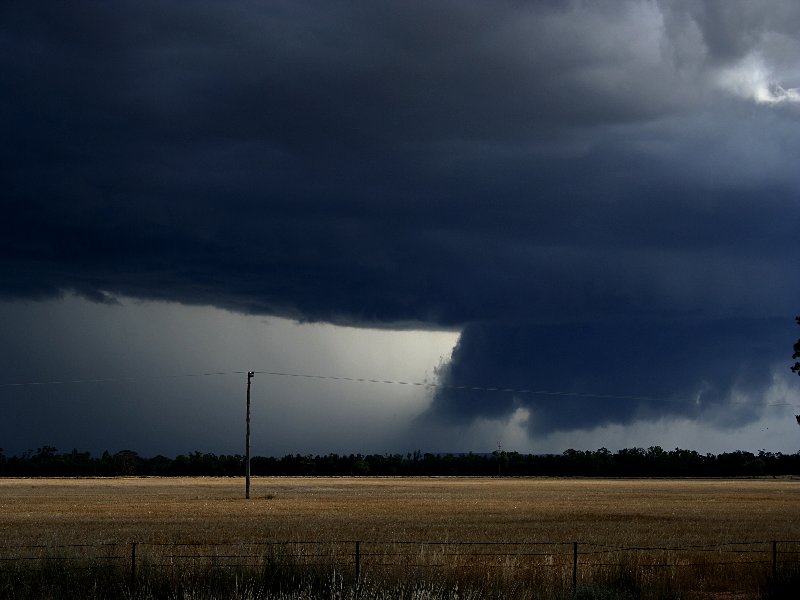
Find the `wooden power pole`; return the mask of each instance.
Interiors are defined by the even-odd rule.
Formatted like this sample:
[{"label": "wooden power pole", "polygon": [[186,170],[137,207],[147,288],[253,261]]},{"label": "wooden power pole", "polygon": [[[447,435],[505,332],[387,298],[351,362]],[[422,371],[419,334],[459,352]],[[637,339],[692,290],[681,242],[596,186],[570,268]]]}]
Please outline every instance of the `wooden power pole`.
[{"label": "wooden power pole", "polygon": [[246,467],[246,499],[250,499],[250,481],[251,477],[250,464],[250,395],[251,379],[254,375],[254,371],[248,371],[247,376],[247,386],[246,409],[246,454],[245,459]]}]

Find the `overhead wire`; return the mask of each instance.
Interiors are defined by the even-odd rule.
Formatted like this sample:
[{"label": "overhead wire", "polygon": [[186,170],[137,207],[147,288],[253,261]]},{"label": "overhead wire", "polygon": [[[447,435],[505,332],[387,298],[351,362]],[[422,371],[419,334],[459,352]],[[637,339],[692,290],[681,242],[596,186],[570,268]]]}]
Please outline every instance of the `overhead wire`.
[{"label": "overhead wire", "polygon": [[[567,391],[500,386],[474,385],[466,384],[462,385],[450,384],[442,382],[416,381],[353,377],[338,375],[331,375],[263,370],[256,370],[251,373],[277,377],[315,380],[414,387],[445,390],[507,393],[521,395],[580,398],[586,398],[646,402],[674,403],[680,400],[649,396]],[[110,383],[217,376],[238,375],[246,375],[249,371],[205,371],[207,372],[175,374],[117,377],[12,382],[0,383],[0,388],[97,383]],[[768,407],[787,406],[800,406],[800,405],[784,402],[764,404]]]},{"label": "overhead wire", "polygon": [[341,381],[359,383],[370,383],[377,384],[414,386],[435,389],[442,389],[507,393],[533,395],[584,397],[612,399],[646,401],[654,400],[659,402],[660,399],[643,396],[572,392],[497,386],[467,385],[458,385],[439,382],[425,382],[394,380],[359,378],[340,376],[294,373],[267,371],[255,371],[256,374],[264,374],[274,376]]},{"label": "overhead wire", "polygon": [[[335,375],[326,375],[310,373],[299,373],[261,370],[252,373],[272,376],[357,383],[361,384],[365,383],[417,387],[432,389],[443,389],[537,395],[580,397],[644,401],[665,401],[661,399],[644,396],[576,392],[494,386],[470,385],[457,385],[438,382],[392,380],[386,379],[364,378]],[[132,382],[136,381],[190,377],[217,376],[239,374],[246,374],[248,371],[215,371],[209,372],[129,377],[72,379],[0,383],[0,387],[13,387],[99,383]]]}]

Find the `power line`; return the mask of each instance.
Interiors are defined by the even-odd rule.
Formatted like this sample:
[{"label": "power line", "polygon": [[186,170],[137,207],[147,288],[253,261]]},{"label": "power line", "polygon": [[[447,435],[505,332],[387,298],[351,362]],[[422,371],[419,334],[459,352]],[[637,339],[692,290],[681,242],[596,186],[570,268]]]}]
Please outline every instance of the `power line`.
[{"label": "power line", "polygon": [[[439,382],[413,381],[350,377],[346,376],[261,370],[257,370],[252,373],[277,377],[370,384],[417,387],[426,389],[461,390],[465,391],[507,393],[521,395],[573,398],[587,398],[642,402],[676,403],[681,400],[639,395],[629,395],[566,391],[498,386],[472,385],[458,385]],[[93,383],[97,384],[126,382],[147,381],[162,379],[173,379],[247,374],[249,371],[209,371],[207,372],[129,377],[73,379],[0,383],[0,388],[36,386],[82,384]],[[767,404],[764,406],[800,406],[784,402]]]},{"label": "power line", "polygon": [[[374,384],[417,387],[432,389],[443,389],[537,395],[579,397],[626,400],[647,401],[666,401],[659,399],[645,396],[571,392],[496,386],[462,385],[456,385],[437,382],[426,382],[365,378],[331,375],[270,371],[252,371],[253,373],[279,377],[296,378],[357,383],[362,384]],[[131,377],[37,381],[2,383],[0,387],[16,387],[77,384],[96,383],[112,383],[211,376],[220,376],[236,374],[246,374],[248,371],[216,371],[188,374],[180,374]]]},{"label": "power line", "polygon": [[626,400],[647,401],[669,401],[661,399],[644,396],[573,392],[494,386],[462,385],[456,385],[437,382],[438,383],[392,380],[374,379],[312,374],[292,373],[264,371],[255,371],[258,373],[275,376],[338,381],[406,386],[414,386],[435,389],[441,389],[475,391],[510,393],[516,394],[537,395],[579,397]]}]

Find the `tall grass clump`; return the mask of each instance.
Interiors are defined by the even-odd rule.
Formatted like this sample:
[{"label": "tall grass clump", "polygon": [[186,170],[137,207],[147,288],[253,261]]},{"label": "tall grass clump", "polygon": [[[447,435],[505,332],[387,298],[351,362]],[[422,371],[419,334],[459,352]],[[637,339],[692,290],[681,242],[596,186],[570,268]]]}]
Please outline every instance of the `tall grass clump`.
[{"label": "tall grass clump", "polygon": [[631,563],[623,563],[584,579],[568,597],[575,600],[677,600],[685,597],[685,593],[676,582],[671,573],[655,573],[651,570],[646,568],[640,568]]},{"label": "tall grass clump", "polygon": [[114,565],[95,563],[78,566],[62,561],[51,560],[44,563],[23,566],[6,564],[0,564],[0,598],[11,600],[99,600],[109,598],[126,598],[128,590],[127,574]]},{"label": "tall grass clump", "polygon": [[[193,600],[496,600],[664,600],[682,597],[669,587],[644,576],[631,566],[621,566],[607,573],[584,578],[573,594],[570,582],[529,572],[511,576],[476,569],[469,572],[455,570],[433,571],[409,568],[368,575],[357,581],[351,575],[332,568],[298,565],[275,555],[266,559],[261,567],[234,567],[208,564],[174,569],[158,565],[142,565],[134,579],[129,571],[118,566],[92,563],[77,564],[66,561],[47,561],[37,565],[13,566],[6,565],[0,568],[0,599],[19,600],[48,599]],[[772,595],[775,599],[789,596]]]},{"label": "tall grass clump", "polygon": [[[670,600],[720,597],[678,585],[670,577],[658,578],[625,564],[582,579],[573,592],[571,585],[559,586],[535,580],[523,579],[502,581],[479,577],[427,576],[409,572],[406,577],[364,577],[360,582],[331,569],[310,569],[280,564],[280,568],[248,569],[212,566],[170,572],[164,569],[143,568],[134,579],[118,566],[86,565],[81,567],[50,562],[34,567],[0,566],[0,598],[12,600],[71,600],[75,599],[144,600],[473,600]],[[759,593],[746,594],[748,599],[779,600],[795,598],[800,579],[800,570],[781,570],[776,577],[766,577]]]},{"label": "tall grass clump", "polygon": [[776,572],[764,578],[760,595],[763,600],[795,600],[798,596],[798,590],[800,590],[800,565],[796,564],[790,564],[780,565]]}]

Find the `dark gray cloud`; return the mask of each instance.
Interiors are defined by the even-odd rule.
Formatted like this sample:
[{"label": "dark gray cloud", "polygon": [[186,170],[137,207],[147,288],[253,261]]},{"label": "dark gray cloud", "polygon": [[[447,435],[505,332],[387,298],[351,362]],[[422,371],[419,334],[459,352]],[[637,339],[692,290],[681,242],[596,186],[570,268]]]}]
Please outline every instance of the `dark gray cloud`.
[{"label": "dark gray cloud", "polygon": [[714,62],[729,62],[741,59],[753,51],[768,52],[776,47],[777,42],[784,45],[797,43],[796,31],[800,16],[795,5],[790,2],[776,2],[767,7],[761,3],[750,0],[660,0],[658,4],[662,11],[668,34],[676,46],[679,39],[685,44],[693,35],[702,47],[693,50],[705,53],[707,60]]},{"label": "dark gray cloud", "polygon": [[[764,409],[766,391],[773,382],[773,367],[785,358],[786,322],[778,320],[697,321],[693,319],[646,321],[635,319],[585,323],[505,323],[473,324],[465,327],[449,361],[442,367],[440,375],[447,387],[440,388],[425,418],[464,423],[478,418],[503,419],[520,407],[529,410],[528,429],[532,436],[550,432],[592,428],[671,416],[706,422],[718,427],[733,428],[755,419]],[[467,388],[487,386],[482,382],[522,392],[480,391]]]},{"label": "dark gray cloud", "polygon": [[[521,347],[517,358],[492,346],[519,326],[525,346],[540,351],[539,326],[552,345],[579,323],[601,327],[604,354],[652,345],[671,349],[658,361],[669,375],[657,388],[637,385],[648,365],[606,365],[586,381],[564,361],[541,376],[546,385],[689,397],[702,379],[715,389],[731,391],[735,375],[705,356],[704,349],[729,335],[774,342],[773,318],[791,319],[800,298],[796,155],[800,152],[800,72],[795,65],[800,11],[794,3],[643,1],[609,2],[266,2],[4,4],[0,11],[0,183],[4,203],[0,228],[0,293],[5,299],[54,297],[68,289],[103,303],[117,295],[213,305],[239,311],[358,325],[466,327],[448,378],[467,368],[490,379],[507,374],[521,385],[531,354]],[[735,346],[760,365],[753,380],[760,382],[778,356]],[[690,317],[695,325],[681,330],[684,353],[661,325]],[[532,428],[565,427],[556,414],[540,413]],[[433,409],[437,414],[454,413],[450,398],[441,395]],[[464,408],[470,418],[499,407]],[[635,411],[607,417],[626,421]]]}]

